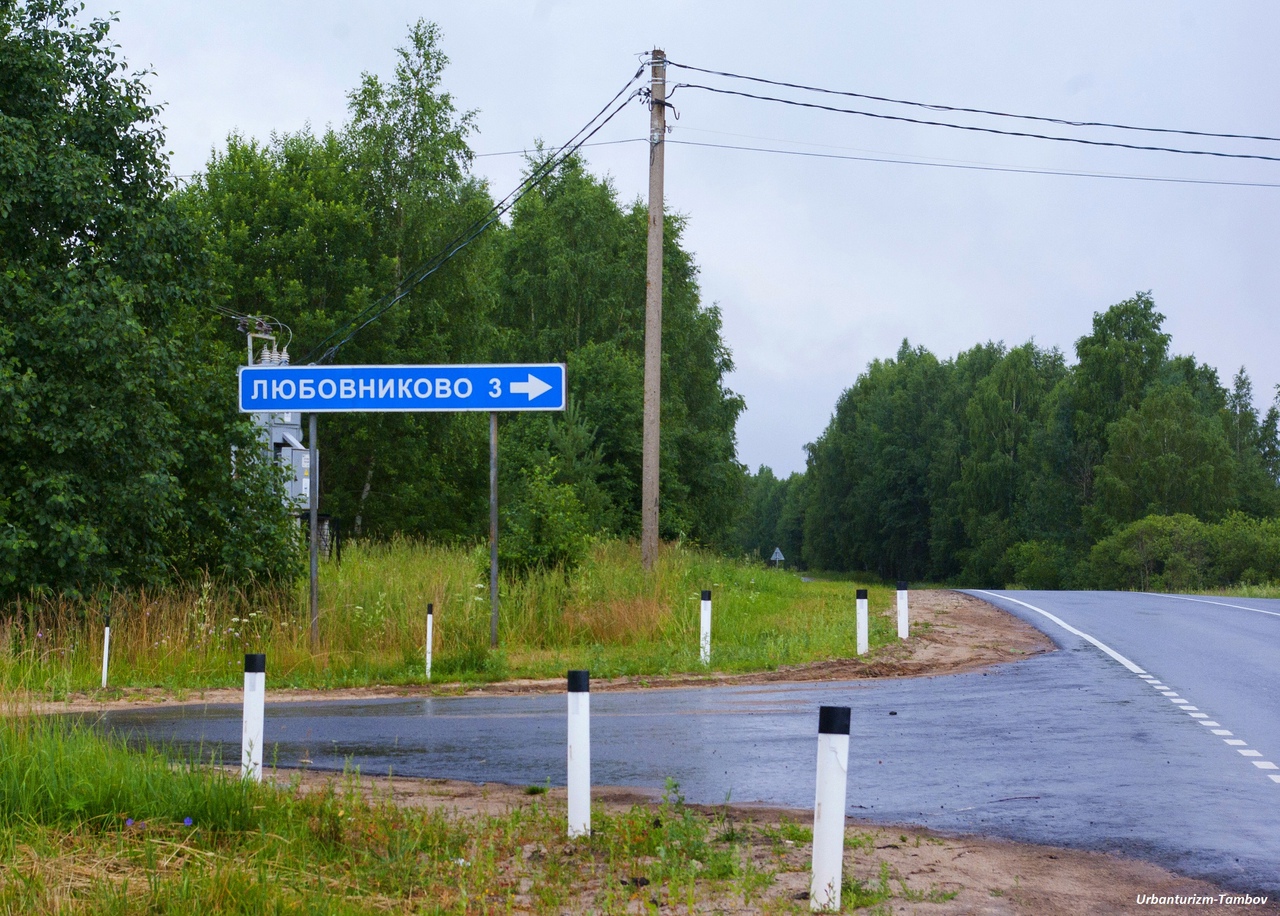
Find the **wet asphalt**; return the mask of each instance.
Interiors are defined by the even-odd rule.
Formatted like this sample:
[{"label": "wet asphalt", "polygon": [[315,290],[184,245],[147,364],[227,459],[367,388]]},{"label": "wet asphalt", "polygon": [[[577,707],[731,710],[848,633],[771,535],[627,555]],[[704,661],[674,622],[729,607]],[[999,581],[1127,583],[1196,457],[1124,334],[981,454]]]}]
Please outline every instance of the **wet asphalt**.
[{"label": "wet asphalt", "polygon": [[[657,790],[673,779],[686,799],[697,803],[754,802],[811,809],[814,796],[817,708],[824,704],[852,706],[848,814],[859,818],[1132,855],[1242,891],[1280,893],[1280,781],[1258,764],[1280,764],[1280,601],[1213,599],[1214,604],[1127,593],[973,592],[1044,630],[1062,650],[980,672],[894,681],[611,692],[592,695],[592,781]],[[508,783],[564,785],[566,698],[562,695],[271,704],[268,674],[267,763],[324,769]],[[240,705],[209,705],[107,713],[98,724],[102,729],[237,761],[240,750]],[[1038,612],[1014,601],[1037,607],[1103,644],[1123,661]]]}]

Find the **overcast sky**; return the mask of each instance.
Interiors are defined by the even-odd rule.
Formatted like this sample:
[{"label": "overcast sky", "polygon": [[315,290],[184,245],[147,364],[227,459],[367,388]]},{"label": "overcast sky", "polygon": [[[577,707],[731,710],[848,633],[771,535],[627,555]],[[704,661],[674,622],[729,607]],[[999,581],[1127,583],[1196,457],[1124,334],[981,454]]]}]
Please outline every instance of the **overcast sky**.
[{"label": "overcast sky", "polygon": [[[363,71],[389,76],[410,23],[421,16],[439,23],[450,64],[444,82],[460,108],[477,110],[476,153],[496,153],[567,140],[634,73],[645,50],[661,46],[675,62],[869,94],[1078,120],[1280,136],[1279,4],[1268,2],[1071,2],[717,3],[491,2],[407,3],[88,0],[89,14],[119,13],[113,35],[132,66],[150,66],[176,174],[194,173],[232,129],[253,137],[343,122],[347,95]],[[700,267],[704,301],[719,303],[737,368],[729,382],[749,406],[739,425],[739,457],[782,473],[804,469],[804,445],[821,435],[839,395],[873,359],[893,356],[904,337],[945,357],[987,339],[1061,347],[1070,359],[1094,312],[1149,288],[1179,351],[1216,366],[1226,383],[1242,364],[1250,370],[1259,407],[1269,405],[1280,377],[1276,312],[1280,189],[1022,174],[907,164],[796,157],[672,144],[666,155],[667,206],[690,218],[686,240]],[[675,93],[674,141],[791,149],[861,157],[1280,185],[1280,164],[1083,146],[971,133],[797,109],[682,88]],[[591,148],[586,156],[595,172],[611,176],[625,203],[647,188],[646,148],[636,143]],[[1280,156],[1280,144],[1094,130],[1074,134],[1098,139]],[[815,102],[1052,134],[1066,129],[815,97]],[[483,156],[475,167],[501,197],[520,179],[520,156]],[[644,137],[649,114],[637,102],[605,128],[598,141]],[[673,68],[670,82],[708,82],[710,78]],[[769,88],[718,80],[716,85],[776,95]]]}]

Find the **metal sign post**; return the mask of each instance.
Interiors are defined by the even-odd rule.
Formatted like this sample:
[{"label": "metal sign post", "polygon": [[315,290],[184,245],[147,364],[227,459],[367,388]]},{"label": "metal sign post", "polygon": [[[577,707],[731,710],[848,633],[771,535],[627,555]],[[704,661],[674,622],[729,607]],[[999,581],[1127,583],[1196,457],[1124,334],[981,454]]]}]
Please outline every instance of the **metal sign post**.
[{"label": "metal sign post", "polygon": [[499,598],[498,577],[498,447],[497,412],[490,412],[490,586],[491,608],[490,635],[491,647],[497,648],[498,643]]},{"label": "metal sign post", "polygon": [[[566,366],[560,363],[526,364],[408,365],[307,365],[243,366],[238,373],[239,410],[254,413],[310,413],[311,487],[316,487],[316,414],[328,412],[486,412],[490,414],[490,538],[491,646],[498,646],[498,583],[497,412],[564,411],[567,399]],[[316,522],[319,490],[314,488],[311,503],[311,621],[313,646],[318,639],[318,574]]]}]

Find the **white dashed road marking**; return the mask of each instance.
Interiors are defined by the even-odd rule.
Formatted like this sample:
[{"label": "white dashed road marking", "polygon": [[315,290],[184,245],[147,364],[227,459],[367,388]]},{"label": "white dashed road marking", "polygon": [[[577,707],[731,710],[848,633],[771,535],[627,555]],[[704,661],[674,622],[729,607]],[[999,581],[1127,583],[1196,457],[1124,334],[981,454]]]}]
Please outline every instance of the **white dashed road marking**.
[{"label": "white dashed road marking", "polygon": [[[987,591],[977,590],[981,593],[1019,605],[1040,614],[1069,632],[1092,644],[1167,697],[1192,719],[1202,726],[1210,727],[1215,736],[1233,736],[1232,731],[1221,728],[1220,723],[1209,718],[1208,714],[1198,711],[1198,707],[1189,704],[1186,699],[1133,662],[1090,635],[1079,630],[1052,614],[1026,602]],[[1234,749],[1261,770],[1279,770],[1280,766],[1270,761],[1254,759],[1263,756],[1259,750],[1248,749],[1247,742],[1233,737],[1223,737],[1224,743]],[[1279,613],[1219,602],[1173,595],[1160,595],[1164,597],[1213,604],[1280,617]],[[1280,775],[1273,774],[1268,777],[1274,782],[1280,784]]]}]

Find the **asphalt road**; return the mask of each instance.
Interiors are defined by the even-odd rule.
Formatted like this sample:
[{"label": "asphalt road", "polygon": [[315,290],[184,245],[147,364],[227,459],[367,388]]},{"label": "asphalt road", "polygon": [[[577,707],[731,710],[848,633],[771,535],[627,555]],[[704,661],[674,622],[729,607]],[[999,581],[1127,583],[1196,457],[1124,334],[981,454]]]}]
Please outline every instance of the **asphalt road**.
[{"label": "asphalt road", "polygon": [[[1134,855],[1244,892],[1280,892],[1280,602],[1231,599],[1204,601],[1122,593],[973,592],[1039,627],[1064,650],[982,672],[899,681],[596,693],[592,698],[592,764],[595,783],[655,788],[674,778],[687,800],[704,803],[759,802],[811,809],[814,794],[817,706],[830,703],[853,707],[848,813],[863,818]],[[560,695],[270,705],[267,711],[267,762],[337,769],[349,764],[373,775],[387,773],[521,784],[564,784],[565,697]],[[230,761],[239,759],[239,706],[207,706],[109,713],[100,725],[146,740],[214,750]]]}]

